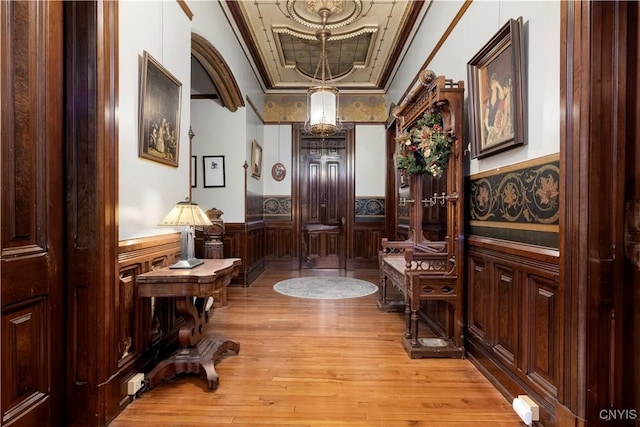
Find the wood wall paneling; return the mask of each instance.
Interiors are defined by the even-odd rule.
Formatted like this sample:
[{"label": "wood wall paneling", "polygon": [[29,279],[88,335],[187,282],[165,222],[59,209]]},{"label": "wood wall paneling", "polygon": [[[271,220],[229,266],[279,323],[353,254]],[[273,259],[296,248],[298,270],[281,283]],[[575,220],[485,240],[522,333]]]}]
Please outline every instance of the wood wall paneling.
[{"label": "wood wall paneling", "polygon": [[352,240],[352,244],[347,248],[347,269],[351,270],[360,269],[378,269],[378,255],[381,249],[381,244],[382,238],[386,236],[385,229],[385,224],[381,222],[356,222],[353,228],[354,235]]},{"label": "wood wall paneling", "polygon": [[630,342],[626,338],[637,333],[627,321],[636,307],[626,304],[625,297],[630,297],[638,286],[632,275],[625,278],[624,236],[625,204],[637,194],[637,162],[633,163],[638,144],[637,115],[638,2],[565,2],[561,3],[562,36],[560,88],[561,104],[560,153],[563,170],[560,189],[565,201],[561,208],[560,236],[561,270],[560,306],[564,315],[559,330],[562,356],[560,374],[559,392],[563,418],[571,422],[597,425],[601,408],[625,409],[629,405],[637,410],[639,383],[630,379],[638,360],[628,358]]},{"label": "wood wall paneling", "polygon": [[64,25],[62,3],[36,2],[1,2],[0,7],[0,64],[2,104],[1,109],[0,181],[3,187],[0,196],[0,274],[0,347],[1,353],[0,422],[3,426],[65,425],[65,391],[64,368],[66,352],[64,328],[64,194],[64,93],[63,32]]},{"label": "wood wall paneling", "polygon": [[492,319],[494,324],[493,331],[491,335],[491,342],[495,353],[504,363],[514,369],[517,350],[517,341],[519,333],[518,322],[518,313],[520,306],[518,299],[519,292],[519,283],[513,269],[507,266],[493,263],[493,284],[495,287],[494,295],[495,313],[496,317]]},{"label": "wood wall paneling", "polygon": [[116,375],[118,387],[111,389],[110,405],[117,405],[116,412],[120,412],[131,402],[131,398],[127,393],[127,382],[135,373],[149,371],[157,360],[171,352],[177,341],[177,330],[184,320],[176,317],[173,301],[168,298],[140,298],[137,291],[136,276],[154,269],[170,265],[180,258],[180,235],[175,233],[166,235],[122,241],[119,245],[118,262],[118,285],[115,291],[116,295],[115,318],[119,320],[114,327],[117,338],[118,371]]},{"label": "wood wall paneling", "polygon": [[299,267],[299,257],[295,250],[295,244],[294,239],[297,237],[293,231],[293,225],[292,221],[265,221],[265,237],[266,241],[265,254],[265,268],[282,268],[288,270],[297,270]]},{"label": "wood wall paneling", "polygon": [[558,281],[534,274],[526,274],[525,279],[526,288],[524,295],[527,299],[523,305],[523,315],[527,317],[524,322],[525,328],[529,333],[523,336],[529,341],[524,347],[528,349],[528,353],[523,355],[525,359],[524,372],[528,375],[529,379],[545,391],[550,402],[557,396],[557,385],[560,379],[558,374],[559,350],[559,314]]},{"label": "wood wall paneling", "polygon": [[491,300],[488,288],[489,280],[484,276],[488,274],[482,257],[469,254],[468,261],[469,265],[468,282],[467,320],[468,328],[468,332],[481,341],[487,341],[486,331],[489,313],[493,311],[489,304]]},{"label": "wood wall paneling", "polygon": [[242,259],[241,271],[239,275],[231,281],[231,285],[235,285],[248,286],[264,271],[266,263],[266,228],[263,220],[246,223],[225,223],[225,234],[223,238],[224,248],[224,256],[228,258],[235,257]]},{"label": "wood wall paneling", "polygon": [[560,357],[558,325],[560,321],[560,308],[558,300],[559,276],[559,252],[528,245],[470,236],[467,269],[468,285],[467,324],[468,356],[510,400],[518,394],[530,394],[543,408],[543,421],[552,426],[555,422],[555,408],[558,402],[559,364]]},{"label": "wood wall paneling", "polygon": [[64,44],[65,82],[60,86],[65,92],[64,122],[66,158],[63,162],[66,174],[65,214],[66,250],[65,256],[66,292],[68,351],[66,371],[68,426],[85,426],[105,425],[118,414],[120,388],[118,347],[120,346],[116,316],[118,281],[117,251],[118,151],[118,48],[118,3],[106,1],[92,2],[62,2],[64,17]]}]

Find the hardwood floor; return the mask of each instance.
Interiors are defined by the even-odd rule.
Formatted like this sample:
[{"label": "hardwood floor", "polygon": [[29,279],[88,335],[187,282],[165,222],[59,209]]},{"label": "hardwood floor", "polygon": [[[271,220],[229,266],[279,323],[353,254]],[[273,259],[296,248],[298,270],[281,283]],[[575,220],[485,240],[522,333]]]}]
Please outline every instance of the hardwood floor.
[{"label": "hardwood floor", "polygon": [[[401,344],[404,327],[403,314],[378,312],[375,295],[347,300],[311,300],[288,297],[275,292],[272,288],[277,281],[299,276],[300,272],[266,271],[248,288],[232,287],[228,289],[228,306],[214,310],[210,335],[234,340],[240,343],[240,354],[226,356],[215,367],[221,379],[218,390],[207,392],[205,383],[194,375],[178,377],[142,394],[111,423],[110,427],[139,426],[267,426],[324,427],[337,426],[360,427],[401,427],[405,426],[454,427],[514,427],[522,425],[506,399],[466,360],[440,359],[409,359]],[[377,283],[377,271],[370,270],[347,275]],[[301,274],[338,274],[334,272],[304,272]]]}]

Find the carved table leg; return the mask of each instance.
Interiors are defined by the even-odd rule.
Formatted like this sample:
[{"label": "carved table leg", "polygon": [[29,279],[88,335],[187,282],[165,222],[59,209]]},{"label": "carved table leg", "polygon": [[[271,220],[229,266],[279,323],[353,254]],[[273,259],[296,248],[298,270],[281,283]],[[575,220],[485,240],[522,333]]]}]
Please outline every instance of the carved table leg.
[{"label": "carved table leg", "polygon": [[219,378],[215,368],[215,364],[223,355],[229,351],[234,351],[237,355],[239,351],[239,344],[232,341],[226,341],[209,338],[204,338],[194,347],[184,347],[179,349],[169,358],[161,362],[150,372],[145,376],[149,382],[149,388],[153,388],[166,378],[167,379],[179,374],[199,374],[202,379],[207,383],[209,390],[215,390],[219,384]]},{"label": "carved table leg", "polygon": [[182,299],[176,299],[176,310],[185,317],[185,325],[179,330],[179,340],[181,347],[169,358],[161,362],[150,372],[146,376],[150,388],[154,387],[164,379],[180,374],[194,373],[199,375],[207,384],[209,390],[215,390],[219,383],[219,378],[214,365],[224,354],[230,350],[238,354],[239,350],[239,344],[232,341],[215,339],[203,336],[205,325],[210,317],[209,312],[206,308],[206,299],[197,298],[195,304],[190,296]]}]

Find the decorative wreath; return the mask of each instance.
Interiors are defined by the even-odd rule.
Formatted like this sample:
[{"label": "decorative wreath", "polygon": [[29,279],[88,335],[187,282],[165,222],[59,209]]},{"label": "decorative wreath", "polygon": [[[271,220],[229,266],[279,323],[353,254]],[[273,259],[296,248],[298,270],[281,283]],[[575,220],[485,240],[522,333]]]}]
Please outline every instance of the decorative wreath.
[{"label": "decorative wreath", "polygon": [[451,133],[444,130],[443,118],[439,109],[435,106],[428,109],[414,127],[397,135],[395,139],[400,145],[397,155],[397,168],[402,170],[407,175],[412,175],[428,173],[439,178],[447,167],[452,144],[454,139]]}]

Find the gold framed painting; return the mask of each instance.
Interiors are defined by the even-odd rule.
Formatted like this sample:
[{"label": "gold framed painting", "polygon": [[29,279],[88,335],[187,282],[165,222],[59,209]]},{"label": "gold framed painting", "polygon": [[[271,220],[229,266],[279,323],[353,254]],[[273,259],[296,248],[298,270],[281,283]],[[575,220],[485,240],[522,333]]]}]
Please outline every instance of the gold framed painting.
[{"label": "gold framed painting", "polygon": [[252,141],[251,166],[251,176],[259,180],[261,176],[262,166],[262,148],[260,144],[255,140]]},{"label": "gold framed painting", "polygon": [[493,37],[467,64],[468,81],[470,88],[470,120],[472,140],[472,158],[482,158],[510,148],[527,144],[526,92],[523,29],[522,18],[509,20]]},{"label": "gold framed painting", "polygon": [[140,95],[140,118],[139,157],[176,167],[178,167],[178,162],[180,127],[180,113],[182,84],[167,70],[147,52],[144,50],[142,68]]}]

